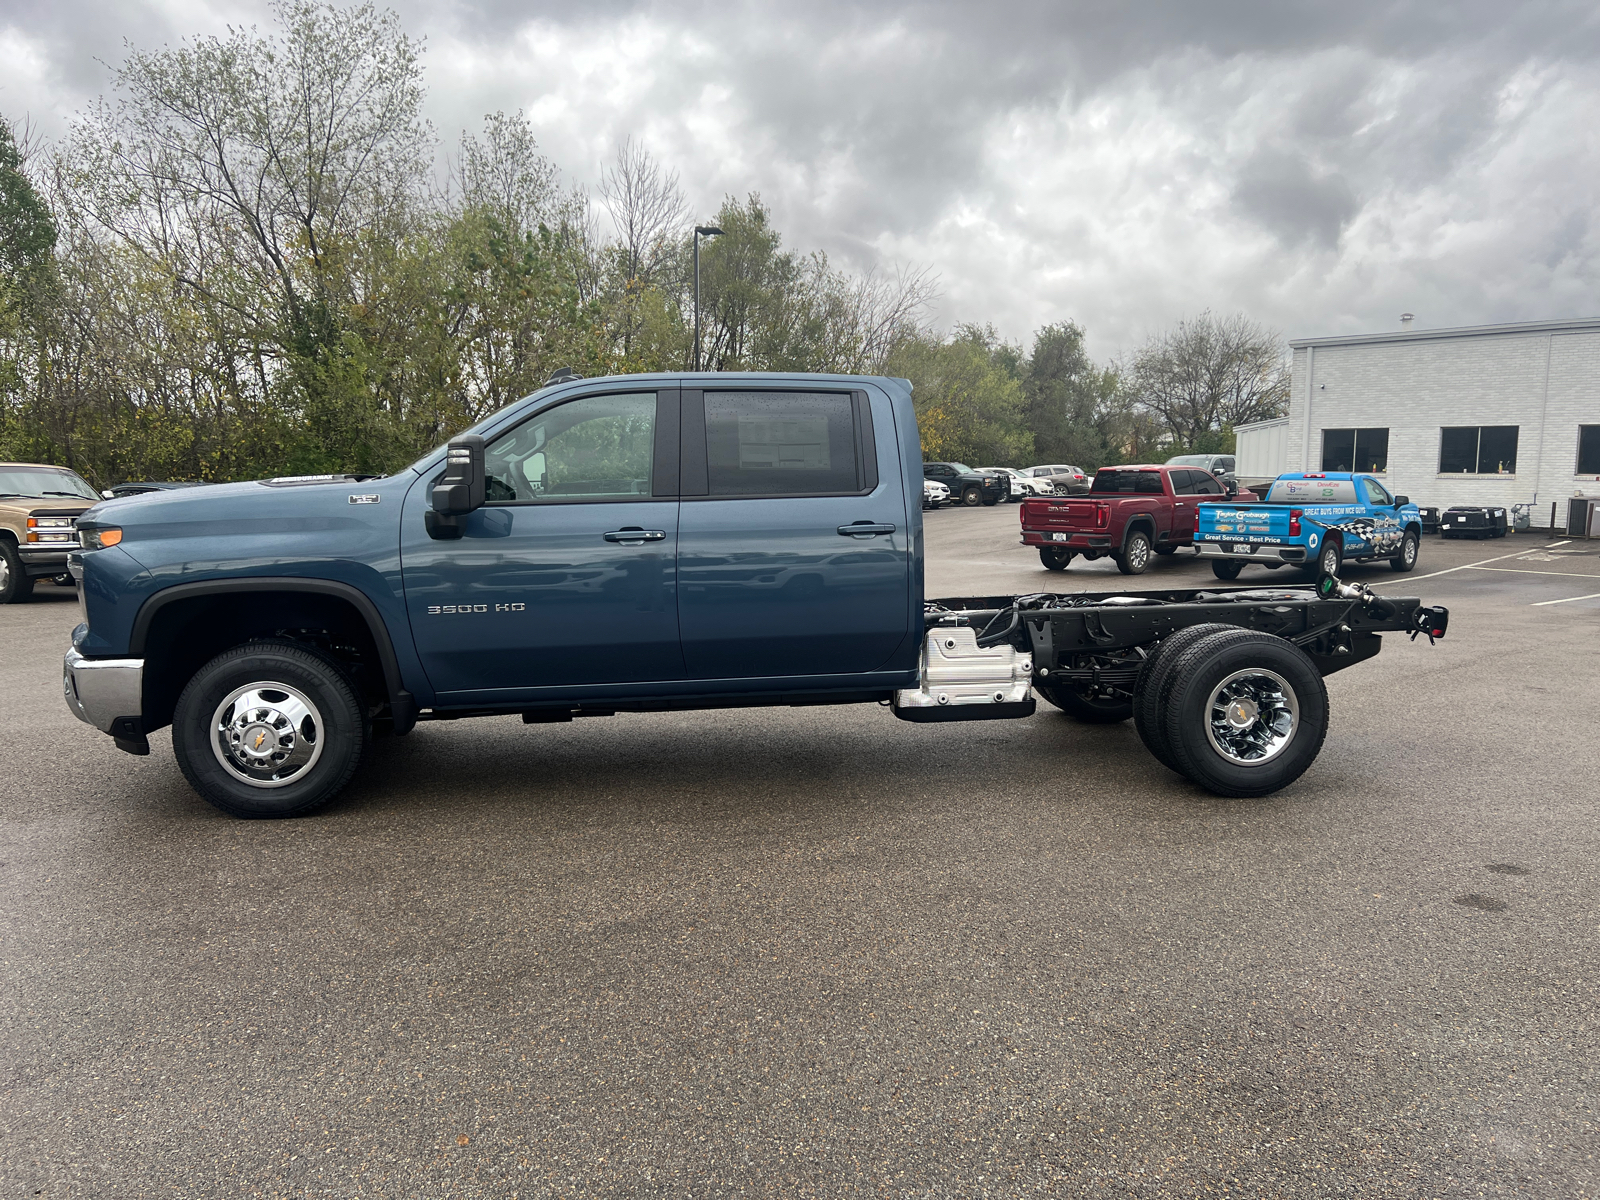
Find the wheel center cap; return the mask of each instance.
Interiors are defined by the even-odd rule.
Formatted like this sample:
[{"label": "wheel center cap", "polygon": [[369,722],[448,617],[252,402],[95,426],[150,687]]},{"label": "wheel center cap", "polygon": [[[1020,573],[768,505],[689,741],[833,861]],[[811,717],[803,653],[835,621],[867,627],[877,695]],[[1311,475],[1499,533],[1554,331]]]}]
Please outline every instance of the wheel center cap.
[{"label": "wheel center cap", "polygon": [[1236,729],[1244,729],[1254,724],[1258,717],[1259,708],[1255,701],[1242,697],[1231,702],[1226,710],[1226,719],[1229,725]]},{"label": "wheel center cap", "polygon": [[240,747],[250,758],[265,759],[271,756],[279,747],[279,739],[276,730],[268,724],[257,722],[246,726],[242,733]]}]

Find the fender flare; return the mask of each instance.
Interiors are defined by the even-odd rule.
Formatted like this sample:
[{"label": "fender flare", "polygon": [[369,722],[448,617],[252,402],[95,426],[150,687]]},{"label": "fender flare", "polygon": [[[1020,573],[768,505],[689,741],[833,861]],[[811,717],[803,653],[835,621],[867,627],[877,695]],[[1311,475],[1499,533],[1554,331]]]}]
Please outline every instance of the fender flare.
[{"label": "fender flare", "polygon": [[170,603],[197,597],[270,591],[318,594],[334,597],[351,604],[361,616],[376,647],[397,733],[414,725],[417,708],[414,697],[405,688],[389,631],[377,607],[365,593],[352,585],[338,581],[288,577],[258,576],[201,581],[175,585],[156,592],[144,601],[135,617],[129,640],[129,656],[143,658],[149,631],[158,613]]},{"label": "fender flare", "polygon": [[1125,551],[1129,538],[1134,531],[1142,529],[1145,533],[1153,549],[1157,543],[1156,538],[1154,515],[1147,511],[1132,515],[1126,522],[1123,535],[1119,544],[1119,553]]}]

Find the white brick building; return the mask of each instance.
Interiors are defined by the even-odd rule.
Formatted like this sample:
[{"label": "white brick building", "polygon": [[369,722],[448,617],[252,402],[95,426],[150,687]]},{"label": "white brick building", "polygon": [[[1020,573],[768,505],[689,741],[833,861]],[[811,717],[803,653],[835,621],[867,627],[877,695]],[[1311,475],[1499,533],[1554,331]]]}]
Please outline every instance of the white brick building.
[{"label": "white brick building", "polygon": [[1295,340],[1284,470],[1378,470],[1392,492],[1407,494],[1415,503],[1443,508],[1459,504],[1506,506],[1535,500],[1534,525],[1548,525],[1551,501],[1558,502],[1557,525],[1565,523],[1566,499],[1578,493],[1600,497],[1600,319],[1516,324]]}]

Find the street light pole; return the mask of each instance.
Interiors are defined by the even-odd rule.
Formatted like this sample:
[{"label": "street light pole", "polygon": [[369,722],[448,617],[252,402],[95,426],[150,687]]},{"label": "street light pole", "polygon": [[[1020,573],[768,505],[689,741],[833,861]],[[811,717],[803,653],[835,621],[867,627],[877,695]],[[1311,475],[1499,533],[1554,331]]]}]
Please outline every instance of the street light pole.
[{"label": "street light pole", "polygon": [[700,301],[699,239],[705,237],[722,235],[724,231],[716,226],[696,226],[694,230],[693,246],[694,296],[694,325],[693,370],[698,373],[701,368]]}]

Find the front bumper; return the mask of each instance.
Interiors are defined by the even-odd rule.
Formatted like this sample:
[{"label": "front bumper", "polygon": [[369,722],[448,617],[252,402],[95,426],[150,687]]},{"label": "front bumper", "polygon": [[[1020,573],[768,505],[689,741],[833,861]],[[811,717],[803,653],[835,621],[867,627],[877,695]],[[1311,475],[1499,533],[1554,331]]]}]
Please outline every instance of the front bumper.
[{"label": "front bumper", "polygon": [[79,548],[75,541],[70,543],[21,544],[17,546],[17,552],[26,573],[33,577],[67,573],[69,552]]},{"label": "front bumper", "polygon": [[1224,558],[1242,562],[1271,562],[1303,564],[1307,561],[1307,550],[1302,546],[1252,543],[1196,542],[1200,556],[1208,558]]},{"label": "front bumper", "polygon": [[63,662],[63,690],[67,705],[79,719],[112,736],[135,736],[142,713],[142,685],[143,659],[88,659],[74,649],[68,649]]}]

